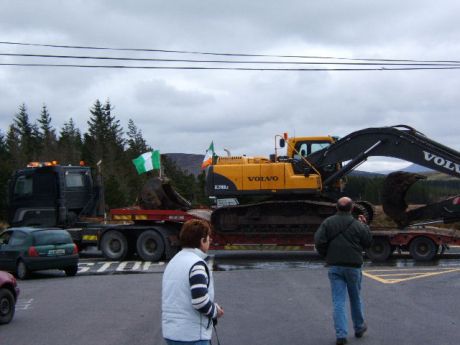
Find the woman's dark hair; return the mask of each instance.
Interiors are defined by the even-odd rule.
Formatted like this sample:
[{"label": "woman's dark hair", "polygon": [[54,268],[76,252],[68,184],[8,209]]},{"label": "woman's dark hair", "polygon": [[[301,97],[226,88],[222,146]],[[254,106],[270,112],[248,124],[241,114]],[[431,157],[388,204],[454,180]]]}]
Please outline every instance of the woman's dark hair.
[{"label": "woman's dark hair", "polygon": [[188,221],[184,223],[181,229],[179,236],[180,243],[182,247],[193,248],[200,248],[201,239],[206,239],[208,235],[211,235],[211,227],[208,221],[202,220],[194,219]]}]

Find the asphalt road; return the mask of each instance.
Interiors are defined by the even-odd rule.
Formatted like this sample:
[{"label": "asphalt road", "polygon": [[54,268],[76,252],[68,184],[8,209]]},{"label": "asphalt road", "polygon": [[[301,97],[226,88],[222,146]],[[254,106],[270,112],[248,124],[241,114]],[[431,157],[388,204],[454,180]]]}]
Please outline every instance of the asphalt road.
[{"label": "asphalt road", "polygon": [[[122,263],[112,263],[103,273],[89,270],[69,279],[59,272],[36,273],[32,279],[20,282],[21,293],[15,318],[11,324],[0,327],[0,344],[5,345],[104,344],[125,345],[164,344],[161,337],[160,316],[161,281],[164,265],[149,266],[147,271],[133,271],[136,262],[129,262],[117,271]],[[329,285],[326,271],[321,262],[313,258],[302,261],[300,256],[286,259],[272,255],[257,257],[252,265],[251,257],[217,255],[215,277],[217,301],[225,308],[225,315],[218,326],[221,345],[257,344],[272,345],[334,344]],[[460,261],[453,259],[444,264],[419,265],[403,258],[386,265],[366,265],[363,289],[369,332],[361,339],[350,338],[350,344],[372,345],[403,343],[407,345],[432,344],[458,344],[458,329],[460,325],[460,299],[456,298],[460,287]],[[97,263],[102,267],[101,260],[84,259],[83,263]]]}]

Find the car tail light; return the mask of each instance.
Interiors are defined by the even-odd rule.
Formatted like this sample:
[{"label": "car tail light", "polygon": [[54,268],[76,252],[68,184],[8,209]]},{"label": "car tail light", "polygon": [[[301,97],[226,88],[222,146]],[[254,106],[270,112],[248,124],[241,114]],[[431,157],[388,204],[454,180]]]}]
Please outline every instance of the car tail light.
[{"label": "car tail light", "polygon": [[457,197],[453,199],[453,204],[456,205],[460,205],[460,197]]},{"label": "car tail light", "polygon": [[74,248],[72,254],[78,254],[78,248],[76,244],[74,244]]},{"label": "car tail light", "polygon": [[28,248],[28,255],[31,257],[39,256],[39,254],[35,247],[33,246],[32,246]]}]

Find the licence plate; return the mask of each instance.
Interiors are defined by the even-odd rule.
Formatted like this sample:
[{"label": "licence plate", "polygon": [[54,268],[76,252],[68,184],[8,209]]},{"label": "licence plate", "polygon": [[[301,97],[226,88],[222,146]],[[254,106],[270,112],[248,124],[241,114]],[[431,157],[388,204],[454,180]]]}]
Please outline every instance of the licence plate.
[{"label": "licence plate", "polygon": [[48,253],[49,256],[62,255],[66,254],[65,253],[65,249],[52,249],[54,250],[49,250]]}]

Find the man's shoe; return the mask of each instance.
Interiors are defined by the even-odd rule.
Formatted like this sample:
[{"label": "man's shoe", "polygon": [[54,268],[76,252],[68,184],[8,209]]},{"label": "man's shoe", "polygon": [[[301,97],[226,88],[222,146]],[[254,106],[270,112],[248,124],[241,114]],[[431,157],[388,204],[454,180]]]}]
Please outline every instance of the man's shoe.
[{"label": "man's shoe", "polygon": [[347,338],[337,338],[336,343],[336,345],[342,345],[347,344]]},{"label": "man's shoe", "polygon": [[361,338],[367,330],[367,326],[365,322],[361,330],[356,332],[355,333],[355,337],[357,338]]}]

